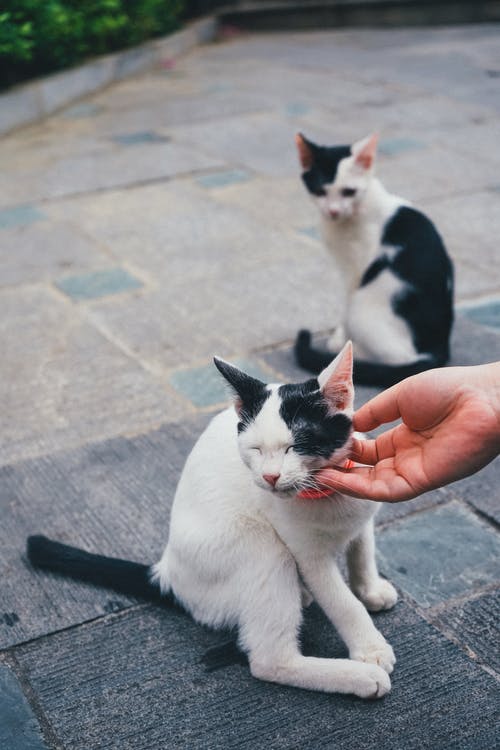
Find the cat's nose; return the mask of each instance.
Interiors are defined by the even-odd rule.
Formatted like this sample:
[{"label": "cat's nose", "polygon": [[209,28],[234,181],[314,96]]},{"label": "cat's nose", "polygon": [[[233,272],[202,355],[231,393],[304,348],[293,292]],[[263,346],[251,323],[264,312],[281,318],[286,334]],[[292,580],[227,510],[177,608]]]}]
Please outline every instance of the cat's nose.
[{"label": "cat's nose", "polygon": [[280,477],[280,474],[263,474],[263,477],[265,480],[267,482],[272,486],[274,487]]},{"label": "cat's nose", "polygon": [[339,217],[339,212],[337,209],[331,208],[329,210],[330,217],[334,219]]}]

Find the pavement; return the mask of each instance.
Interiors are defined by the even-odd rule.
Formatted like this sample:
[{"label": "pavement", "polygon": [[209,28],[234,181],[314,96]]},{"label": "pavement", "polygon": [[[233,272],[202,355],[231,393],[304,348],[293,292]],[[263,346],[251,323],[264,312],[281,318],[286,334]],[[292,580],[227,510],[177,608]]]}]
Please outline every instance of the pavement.
[{"label": "pavement", "polygon": [[[216,353],[272,381],[305,378],[292,362],[291,345],[300,326],[325,336],[336,324],[338,278],[319,241],[315,210],[301,186],[292,139],[297,130],[323,143],[349,143],[377,129],[381,134],[379,173],[386,187],[411,199],[435,220],[457,266],[457,318],[452,347],[453,363],[470,364],[500,360],[500,284],[498,240],[500,233],[500,26],[233,35],[143,75],[118,83],[38,124],[0,140],[0,335],[3,350],[0,360],[0,746],[9,750],[146,750],[260,748],[488,750],[498,747],[499,665],[498,661],[500,468],[498,460],[475,476],[407,503],[385,506],[379,516],[378,545],[381,571],[396,583],[402,598],[393,611],[374,616],[399,658],[390,695],[376,703],[297,690],[254,681],[243,663],[209,671],[205,654],[228,636],[198,626],[184,615],[32,570],[24,557],[25,537],[37,531],[92,550],[150,563],[159,557],[167,535],[169,509],[183,461],[204,424],[228,399],[210,361]],[[315,655],[344,656],[345,648],[315,607],[305,615],[304,649]],[[357,389],[358,404],[374,391]]]}]

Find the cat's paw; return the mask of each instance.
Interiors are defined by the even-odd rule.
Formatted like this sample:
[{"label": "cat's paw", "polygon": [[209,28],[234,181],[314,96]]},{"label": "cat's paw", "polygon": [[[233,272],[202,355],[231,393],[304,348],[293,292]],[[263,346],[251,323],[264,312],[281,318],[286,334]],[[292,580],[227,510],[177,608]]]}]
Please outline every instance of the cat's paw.
[{"label": "cat's paw", "polygon": [[380,638],[357,647],[350,652],[350,658],[355,661],[363,662],[376,665],[382,669],[388,674],[392,674],[396,660],[392,647],[380,635]]},{"label": "cat's paw", "polygon": [[364,604],[369,611],[374,612],[391,609],[396,604],[398,597],[395,587],[388,581],[380,577],[376,582],[368,585],[361,585],[356,587],[354,593]]},{"label": "cat's paw", "polygon": [[326,345],[327,349],[333,353],[338,353],[342,348],[346,342],[346,334],[343,326],[339,325],[334,331],[327,341]]},{"label": "cat's paw", "polygon": [[371,664],[353,664],[354,669],[351,675],[349,692],[366,699],[379,699],[391,691],[391,682],[387,672],[375,665]]}]

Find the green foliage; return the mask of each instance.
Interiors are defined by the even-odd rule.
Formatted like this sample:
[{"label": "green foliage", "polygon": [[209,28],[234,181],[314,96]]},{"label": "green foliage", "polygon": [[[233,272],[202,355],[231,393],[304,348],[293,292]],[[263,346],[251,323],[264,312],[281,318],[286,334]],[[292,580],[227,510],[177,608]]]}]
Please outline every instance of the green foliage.
[{"label": "green foliage", "polygon": [[0,0],[0,86],[5,86],[23,79],[74,65],[84,58],[137,44],[146,39],[169,32],[177,26],[184,0]]}]

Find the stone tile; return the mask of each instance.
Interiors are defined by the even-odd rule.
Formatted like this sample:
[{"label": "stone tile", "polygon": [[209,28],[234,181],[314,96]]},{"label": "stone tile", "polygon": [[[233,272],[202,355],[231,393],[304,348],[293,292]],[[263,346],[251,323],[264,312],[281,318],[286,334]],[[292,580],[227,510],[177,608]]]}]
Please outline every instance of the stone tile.
[{"label": "stone tile", "polygon": [[500,567],[498,563],[500,548],[500,540],[495,533],[477,519],[475,515],[456,502],[445,506],[434,508],[407,518],[399,523],[384,529],[378,536],[378,548],[382,572],[400,586],[423,607],[433,606],[455,596],[471,593],[479,587],[493,583],[500,578]]},{"label": "stone tile", "polygon": [[380,142],[378,149],[380,153],[389,156],[397,155],[406,151],[420,150],[426,148],[426,143],[408,138],[393,138],[391,139],[385,139]]},{"label": "stone tile", "polygon": [[74,301],[94,299],[137,289],[142,286],[142,282],[140,281],[123,268],[115,268],[74,276],[66,277],[56,282],[57,287]]},{"label": "stone tile", "polygon": [[2,315],[0,335],[4,343],[0,371],[0,410],[2,414],[2,432],[0,440],[0,465],[27,457],[78,445],[86,441],[104,438],[126,431],[143,431],[153,425],[172,420],[189,411],[189,404],[181,403],[173,391],[169,390],[82,319],[73,307],[54,292],[38,287],[6,289],[0,292]]},{"label": "stone tile", "polygon": [[169,130],[180,144],[194,146],[202,142],[204,152],[220,160],[241,165],[258,173],[274,177],[289,177],[297,172],[297,159],[293,142],[294,131],[284,117],[274,113],[260,113],[236,117],[226,118],[224,128],[215,128],[212,123],[202,123],[188,124]]},{"label": "stone tile", "polygon": [[83,272],[103,265],[109,261],[96,244],[90,240],[77,226],[68,223],[56,221],[41,221],[31,225],[15,227],[1,232],[2,248],[0,252],[0,286],[4,286],[30,282],[49,281],[69,272]]},{"label": "stone tile", "polygon": [[481,662],[496,670],[500,675],[500,653],[498,647],[500,640],[500,591],[494,591],[467,602],[450,607],[437,614],[433,617],[434,624],[444,632],[451,635],[461,644],[473,653]]},{"label": "stone tile", "polygon": [[451,365],[476,365],[500,360],[500,335],[496,330],[487,328],[472,321],[465,317],[461,309],[458,309],[451,340]]},{"label": "stone tile", "polygon": [[[222,636],[206,631],[181,614],[150,607],[115,616],[72,632],[66,631],[18,649],[17,657],[37,695],[40,705],[63,744],[75,750],[86,750],[90,747],[123,748],[146,750],[201,748],[279,749],[304,747],[367,750],[383,745],[388,750],[400,750],[402,736],[408,750],[494,747],[496,727],[483,717],[493,716],[497,702],[497,682],[406,606],[400,603],[395,611],[377,617],[377,624],[395,647],[399,663],[393,677],[393,692],[381,702],[372,703],[346,696],[324,694],[288,688],[252,679],[246,666],[238,665],[207,673],[199,661],[204,649],[219,642]],[[307,617],[305,636],[307,653],[325,656],[345,656],[345,650],[321,615],[314,607]]]},{"label": "stone tile", "polygon": [[500,485],[500,461],[498,458],[474,475],[454,483],[443,488],[442,491],[448,499],[461,499],[492,520],[500,524],[500,504],[498,498],[498,489]]},{"label": "stone tile", "polygon": [[197,181],[202,187],[209,188],[219,188],[247,181],[247,180],[251,179],[251,175],[247,172],[243,170],[231,170],[227,171],[213,173],[199,177]]},{"label": "stone tile", "polygon": [[[229,402],[231,398],[231,391],[223,377],[219,373],[214,364],[210,362],[207,366],[176,371],[170,374],[169,381],[174,388],[197,407],[206,407]],[[264,369],[257,361],[237,358],[230,362],[245,372],[267,383],[273,380],[272,373]]]},{"label": "stone tile", "polygon": [[46,750],[47,746],[44,741],[38,722],[30,706],[14,673],[5,665],[0,663],[0,745],[7,750]]},{"label": "stone tile", "polygon": [[462,309],[462,314],[474,321],[482,325],[498,329],[500,328],[500,301],[492,301],[487,303],[469,307]]},{"label": "stone tile", "polygon": [[299,229],[299,233],[318,241],[321,241],[321,237],[319,228],[315,226],[306,226]]},{"label": "stone tile", "polygon": [[132,146],[145,143],[162,143],[168,140],[166,137],[158,134],[153,131],[136,131],[138,132],[128,133],[113,136],[112,139],[116,144],[127,146]]},{"label": "stone tile", "polygon": [[461,261],[464,265],[459,267],[457,275],[457,286],[460,298],[467,294],[470,298],[472,290],[467,287],[470,274],[467,264],[479,271],[483,279],[484,292],[489,290],[500,290],[500,281],[492,271],[496,264],[498,250],[495,236],[500,232],[499,203],[498,196],[488,191],[474,193],[474,195],[459,195],[434,201],[424,200],[422,205],[436,224],[444,239],[452,258],[456,261]]},{"label": "stone tile", "polygon": [[130,606],[132,599],[33,570],[24,556],[27,535],[38,533],[93,551],[144,562],[153,562],[159,558],[167,538],[170,509],[179,475],[188,452],[208,420],[204,417],[164,426],[159,430],[132,438],[120,437],[53,455],[21,462],[0,469],[0,503],[2,519],[0,534],[0,649]]},{"label": "stone tile", "polygon": [[30,225],[36,222],[46,219],[46,215],[38,208],[32,205],[27,204],[25,205],[20,205],[5,209],[0,210],[0,229],[9,229],[13,227],[24,226]]},{"label": "stone tile", "polygon": [[14,181],[16,194],[29,194],[35,200],[53,198],[126,186],[144,182],[170,178],[176,175],[189,173],[197,170],[225,167],[224,163],[201,152],[194,146],[187,147],[171,142],[162,143],[140,143],[131,148],[120,148],[109,143],[106,149],[101,148],[91,159],[88,153],[69,153],[32,166],[28,173],[22,171],[15,165],[3,171],[0,186],[3,197],[2,203],[12,202],[9,191],[9,185]]},{"label": "stone tile", "polygon": [[94,117],[102,112],[102,108],[95,104],[87,101],[75,105],[65,109],[61,116],[67,119],[76,119]]}]

